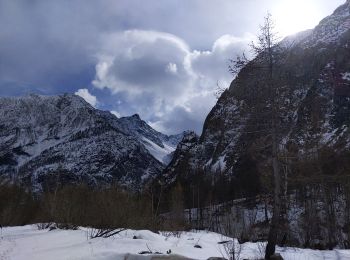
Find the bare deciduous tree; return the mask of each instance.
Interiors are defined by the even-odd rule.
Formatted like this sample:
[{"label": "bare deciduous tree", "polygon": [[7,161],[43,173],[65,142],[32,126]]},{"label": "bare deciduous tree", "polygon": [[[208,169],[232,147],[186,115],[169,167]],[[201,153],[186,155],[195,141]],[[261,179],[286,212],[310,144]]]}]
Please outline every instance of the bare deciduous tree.
[{"label": "bare deciduous tree", "polygon": [[268,259],[275,253],[275,248],[278,241],[278,235],[280,232],[282,211],[284,202],[283,197],[286,193],[287,179],[282,172],[280,161],[280,153],[279,155],[280,143],[279,135],[281,130],[280,119],[281,114],[280,107],[280,87],[278,83],[281,75],[276,75],[279,60],[279,56],[285,49],[278,44],[278,39],[277,35],[274,31],[274,24],[269,13],[265,18],[264,23],[260,28],[260,34],[257,38],[257,43],[252,43],[251,48],[255,57],[251,62],[244,55],[232,61],[229,70],[233,75],[237,75],[243,69],[247,71],[249,75],[257,75],[257,89],[249,90],[250,94],[246,95],[250,100],[249,112],[252,118],[256,118],[254,122],[259,125],[259,131],[263,131],[269,136],[270,158],[272,169],[274,183],[273,198],[273,211],[268,238],[268,243],[266,247],[265,258]]}]

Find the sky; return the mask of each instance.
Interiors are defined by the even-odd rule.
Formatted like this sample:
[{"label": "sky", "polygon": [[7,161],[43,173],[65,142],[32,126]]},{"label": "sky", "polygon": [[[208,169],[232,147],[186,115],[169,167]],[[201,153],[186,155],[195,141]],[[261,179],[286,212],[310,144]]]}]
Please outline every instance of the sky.
[{"label": "sky", "polygon": [[330,14],[346,0],[135,0],[45,0],[0,0],[0,96],[17,96],[31,93],[49,95],[72,93],[79,95],[96,108],[110,111],[118,117],[131,115],[137,113],[154,128],[169,135],[190,129],[201,133],[204,120],[216,101],[215,92],[217,85],[227,88],[234,77],[227,72],[228,60],[247,50],[249,44],[258,32],[259,26],[267,12],[271,13],[276,25],[276,29],[281,37],[314,27],[324,17]]}]

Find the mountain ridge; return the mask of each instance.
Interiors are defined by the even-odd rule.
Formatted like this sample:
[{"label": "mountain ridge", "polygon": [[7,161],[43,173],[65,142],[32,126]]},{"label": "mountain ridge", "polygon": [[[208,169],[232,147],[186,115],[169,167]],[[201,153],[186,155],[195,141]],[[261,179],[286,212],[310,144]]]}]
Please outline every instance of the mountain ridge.
[{"label": "mountain ridge", "polygon": [[[350,148],[349,114],[350,108],[350,82],[347,77],[350,70],[350,2],[348,1],[336,9],[333,14],[323,19],[315,29],[303,32],[286,38],[282,43],[293,43],[288,51],[283,54],[277,69],[283,79],[279,83],[284,86],[283,100],[288,108],[284,113],[283,120],[287,120],[288,127],[282,134],[281,145],[299,147],[299,150],[295,156],[300,156],[317,147],[337,147],[337,151],[345,150]],[[202,133],[196,142],[192,144],[190,149],[175,152],[175,154],[188,154],[185,156],[175,157],[164,171],[164,178],[174,180],[173,176],[189,176],[198,169],[207,172],[220,172],[231,175],[236,175],[241,161],[257,144],[266,142],[265,134],[259,129],[252,129],[251,124],[252,119],[245,107],[249,105],[249,95],[241,95],[248,90],[253,90],[259,83],[258,75],[243,68],[225,92],[221,96],[205,120]],[[254,151],[252,161],[260,161],[258,169],[266,167],[266,158],[263,159]],[[178,149],[182,147],[180,142]]]},{"label": "mountain ridge", "polygon": [[[150,179],[158,175],[165,166],[161,157],[157,157],[154,150],[161,151],[163,156],[170,154],[175,148],[177,140],[181,139],[182,134],[175,136],[168,136],[158,132],[149,126],[138,116],[118,118],[109,112],[95,109],[82,98],[72,94],[54,96],[32,95],[21,97],[0,97],[0,116],[2,120],[0,124],[0,175],[18,179],[41,189],[44,182],[54,182],[55,174],[60,171],[64,182],[77,182],[84,181],[90,184],[117,182],[139,188]],[[152,145],[146,141],[153,140]]]}]

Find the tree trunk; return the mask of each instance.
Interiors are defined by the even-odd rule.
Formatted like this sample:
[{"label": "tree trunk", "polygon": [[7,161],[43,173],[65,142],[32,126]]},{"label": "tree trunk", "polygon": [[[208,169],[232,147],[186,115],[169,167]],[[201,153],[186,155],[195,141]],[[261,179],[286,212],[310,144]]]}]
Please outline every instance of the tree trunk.
[{"label": "tree trunk", "polygon": [[269,259],[275,252],[275,248],[278,241],[278,233],[280,224],[281,204],[281,178],[279,170],[279,165],[277,155],[277,142],[276,133],[277,132],[273,131],[273,141],[272,148],[273,146],[272,157],[273,174],[274,180],[274,198],[273,213],[271,221],[271,224],[268,237],[268,243],[266,249],[265,255],[265,259]]}]

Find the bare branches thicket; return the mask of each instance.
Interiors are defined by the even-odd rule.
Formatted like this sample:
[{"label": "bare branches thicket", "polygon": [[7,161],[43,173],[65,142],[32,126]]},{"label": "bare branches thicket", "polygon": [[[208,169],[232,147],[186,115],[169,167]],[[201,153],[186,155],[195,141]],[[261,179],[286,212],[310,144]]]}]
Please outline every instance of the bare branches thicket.
[{"label": "bare branches thicket", "polygon": [[91,239],[96,238],[100,238],[100,237],[104,238],[108,238],[118,234],[126,230],[125,228],[121,228],[117,229],[91,229],[89,236]]}]

